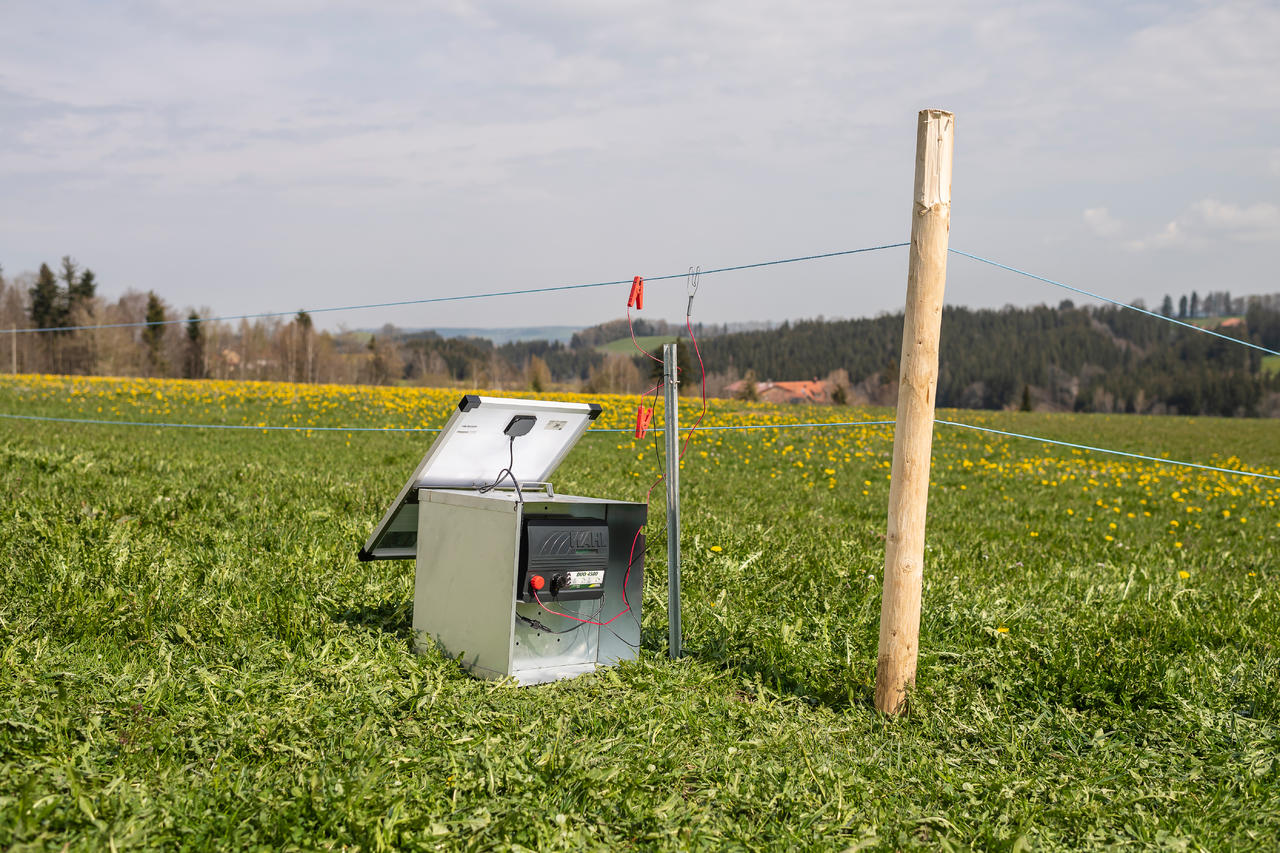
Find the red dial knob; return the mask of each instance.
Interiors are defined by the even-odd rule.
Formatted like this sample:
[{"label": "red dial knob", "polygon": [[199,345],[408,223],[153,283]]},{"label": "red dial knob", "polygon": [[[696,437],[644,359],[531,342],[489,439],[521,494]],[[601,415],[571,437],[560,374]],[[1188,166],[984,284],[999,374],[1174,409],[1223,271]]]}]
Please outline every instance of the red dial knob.
[{"label": "red dial knob", "polygon": [[545,584],[544,578],[540,575],[532,575],[529,582],[532,589],[537,590],[541,590]]}]

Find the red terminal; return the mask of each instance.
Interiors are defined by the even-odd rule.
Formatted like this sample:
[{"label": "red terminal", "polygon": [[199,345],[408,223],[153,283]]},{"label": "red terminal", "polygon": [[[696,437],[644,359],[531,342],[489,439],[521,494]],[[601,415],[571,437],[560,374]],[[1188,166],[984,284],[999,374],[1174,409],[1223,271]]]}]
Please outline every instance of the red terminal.
[{"label": "red terminal", "polygon": [[529,581],[530,586],[535,590],[541,590],[545,584],[544,578],[540,575],[532,575]]},{"label": "red terminal", "polygon": [[635,437],[638,439],[644,438],[645,434],[651,423],[653,414],[653,409],[642,405],[638,407],[635,432]]},{"label": "red terminal", "polygon": [[638,310],[643,309],[643,287],[644,279],[639,276],[634,276],[628,300],[627,307],[634,307]]}]

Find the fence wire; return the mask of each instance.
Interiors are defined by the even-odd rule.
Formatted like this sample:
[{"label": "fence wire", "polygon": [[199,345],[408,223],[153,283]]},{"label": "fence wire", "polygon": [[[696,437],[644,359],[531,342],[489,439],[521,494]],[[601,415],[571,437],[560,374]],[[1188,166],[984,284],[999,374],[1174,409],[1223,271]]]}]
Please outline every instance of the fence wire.
[{"label": "fence wire", "polygon": [[[441,428],[421,427],[353,427],[283,426],[240,424],[205,424],[68,418],[0,413],[2,419],[57,423],[140,427],[306,433],[313,432],[341,432],[410,433],[439,432]],[[966,429],[1052,445],[1170,465],[1245,477],[1280,481],[1280,475],[1215,466],[1142,454],[1111,448],[1076,443],[949,420],[935,419],[936,424]],[[869,421],[808,422],[774,424],[746,424],[698,427],[698,432],[795,429],[800,428],[849,428],[894,425],[894,420],[873,420]],[[633,433],[631,428],[590,428],[586,434],[604,434]],[[648,431],[661,434],[665,430],[660,427]]]}]

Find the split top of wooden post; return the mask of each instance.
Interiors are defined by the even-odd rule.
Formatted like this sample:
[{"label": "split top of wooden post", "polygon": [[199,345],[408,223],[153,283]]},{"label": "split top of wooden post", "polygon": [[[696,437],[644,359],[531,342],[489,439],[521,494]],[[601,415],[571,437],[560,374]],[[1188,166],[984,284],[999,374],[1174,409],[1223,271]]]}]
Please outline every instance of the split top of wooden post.
[{"label": "split top of wooden post", "polygon": [[934,109],[928,109],[920,111],[917,147],[917,172],[921,178],[917,185],[917,214],[939,209],[943,206],[949,208],[951,203],[952,147],[954,116],[951,112]]}]

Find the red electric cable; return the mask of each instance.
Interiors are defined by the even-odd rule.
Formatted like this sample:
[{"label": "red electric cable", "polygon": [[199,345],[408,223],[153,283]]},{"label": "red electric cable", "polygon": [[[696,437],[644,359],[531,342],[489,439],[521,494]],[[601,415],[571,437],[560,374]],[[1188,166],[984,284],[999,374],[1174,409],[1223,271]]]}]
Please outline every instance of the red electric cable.
[{"label": "red electric cable", "polygon": [[699,362],[701,373],[702,410],[698,419],[690,429],[680,452],[679,459],[683,460],[691,438],[702,422],[707,412],[706,389],[706,376],[705,367],[696,338],[692,330],[690,316],[686,316],[686,325],[695,349]]},{"label": "red electric cable", "polygon": [[[625,606],[623,610],[605,622],[582,618],[548,608],[541,600],[536,590],[532,590],[536,602],[541,609],[551,614],[560,616],[582,623],[602,626],[607,626],[620,617],[631,611],[629,600],[627,594],[627,588],[631,569],[635,561],[635,549],[639,538],[643,531],[643,526],[637,530],[630,548],[627,569],[625,573],[622,589]],[[646,494],[645,504],[647,509],[650,503],[653,490],[665,479],[665,475],[661,475],[650,487]]]},{"label": "red electric cable", "polygon": [[662,360],[641,347],[636,339],[633,327],[630,307],[628,305],[627,312],[627,316],[630,335],[636,349],[641,353],[650,359],[661,364]]},{"label": "red electric cable", "polygon": [[[533,595],[539,607],[548,613],[570,619],[577,622],[605,627],[631,610],[626,591],[630,573],[635,558],[634,551],[639,538],[643,530],[643,526],[636,531],[629,554],[628,566],[624,575],[623,588],[623,594],[625,605],[624,609],[606,622],[601,622],[589,619],[585,619],[548,608],[541,600],[537,590],[533,590]],[[646,506],[649,501],[646,497]]]},{"label": "red electric cable", "polygon": [[[642,527],[637,530],[632,542],[622,588],[625,606],[623,610],[605,622],[581,618],[573,615],[550,609],[541,600],[537,590],[533,590],[534,599],[540,608],[548,613],[582,623],[606,627],[631,610],[626,591],[631,569],[635,559],[635,547],[643,531]],[[707,412],[705,364],[700,353],[700,349],[691,325],[691,317],[686,315],[686,325],[699,362],[701,377],[701,395],[702,409],[698,419],[690,429],[678,458],[683,460],[693,435],[699,427]],[[628,325],[632,341],[636,349],[652,360],[659,363],[663,362],[641,347],[635,337],[630,310],[633,301],[638,302],[637,307],[642,307],[642,302],[634,299],[637,284],[633,283],[633,298],[629,300],[627,310]],[[647,511],[650,504],[653,490],[666,479],[664,471],[651,485],[646,493],[645,503]],[[656,407],[657,393],[664,383],[659,382],[640,395],[642,402],[652,391]]]}]

